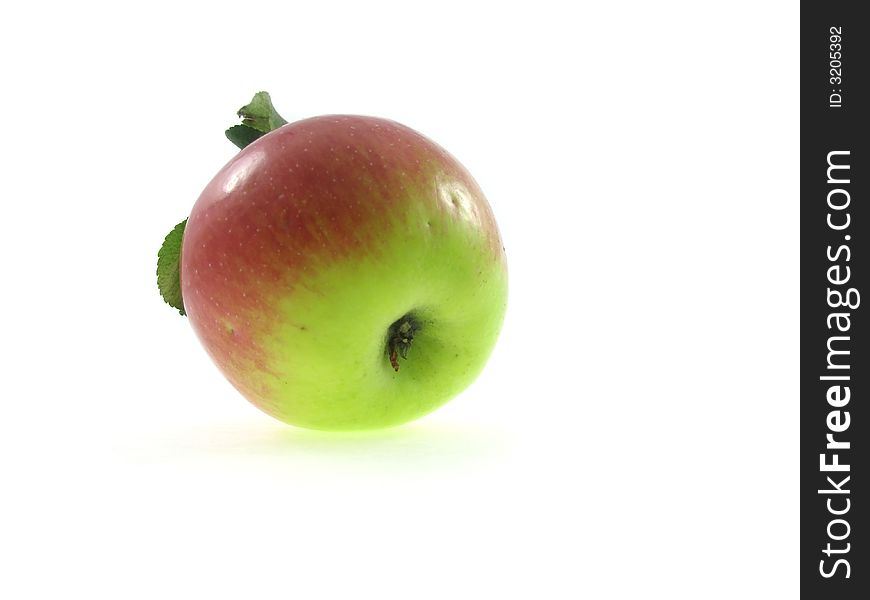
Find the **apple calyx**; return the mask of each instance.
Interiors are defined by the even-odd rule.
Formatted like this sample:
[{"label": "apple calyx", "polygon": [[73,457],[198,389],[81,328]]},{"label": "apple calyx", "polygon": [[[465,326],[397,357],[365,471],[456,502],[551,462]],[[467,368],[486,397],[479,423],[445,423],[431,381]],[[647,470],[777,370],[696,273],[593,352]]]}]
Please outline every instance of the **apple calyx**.
[{"label": "apple calyx", "polygon": [[406,360],[415,335],[421,328],[420,323],[410,312],[396,321],[389,327],[387,337],[387,345],[386,350],[392,367],[397,373],[399,370],[398,356]]}]

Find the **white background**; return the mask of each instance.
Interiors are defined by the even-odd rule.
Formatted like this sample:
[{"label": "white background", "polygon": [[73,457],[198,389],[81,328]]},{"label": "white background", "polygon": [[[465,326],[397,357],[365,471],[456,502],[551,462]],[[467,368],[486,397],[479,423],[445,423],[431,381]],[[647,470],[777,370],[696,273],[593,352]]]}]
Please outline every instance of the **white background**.
[{"label": "white background", "polygon": [[[0,406],[0,597],[18,598],[794,598],[798,588],[798,6],[787,2],[482,3],[444,2],[178,3],[17,3],[2,14],[2,325],[3,373]],[[403,428],[370,434],[330,435],[285,427],[255,410],[218,374],[183,318],[164,305],[155,288],[155,254],[166,232],[187,214],[203,186],[235,151],[222,134],[237,109],[261,88],[270,91],[279,110],[290,120],[326,113],[360,113],[394,118],[432,137],[459,158],[481,183],[499,220],[509,259],[512,292],[502,337],[484,373],[471,388],[435,414]]]}]

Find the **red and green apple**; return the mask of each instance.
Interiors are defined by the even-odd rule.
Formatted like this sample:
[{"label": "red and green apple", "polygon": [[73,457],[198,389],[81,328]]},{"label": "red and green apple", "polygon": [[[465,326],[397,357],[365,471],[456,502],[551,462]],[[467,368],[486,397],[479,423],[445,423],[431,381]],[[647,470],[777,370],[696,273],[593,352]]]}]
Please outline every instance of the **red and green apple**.
[{"label": "red and green apple", "polygon": [[196,202],[183,229],[179,269],[183,309],[209,355],[229,381],[254,405],[286,423],[315,429],[346,430],[378,428],[408,422],[434,410],[468,386],[481,371],[496,342],[507,304],[507,274],[504,250],[494,216],[477,182],[451,154],[419,133],[394,121],[371,117],[338,115],[316,117],[289,124],[273,123],[262,131],[216,174]]}]

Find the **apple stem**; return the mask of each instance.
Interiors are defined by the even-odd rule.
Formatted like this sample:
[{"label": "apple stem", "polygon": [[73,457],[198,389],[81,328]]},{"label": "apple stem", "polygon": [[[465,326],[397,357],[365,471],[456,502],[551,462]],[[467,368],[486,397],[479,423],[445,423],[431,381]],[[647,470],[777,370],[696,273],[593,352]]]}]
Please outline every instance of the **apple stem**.
[{"label": "apple stem", "polygon": [[407,360],[408,354],[415,335],[420,328],[420,323],[412,314],[408,313],[393,323],[388,330],[387,341],[387,352],[391,366],[397,373],[399,370],[399,364],[398,359],[400,355],[402,359]]}]

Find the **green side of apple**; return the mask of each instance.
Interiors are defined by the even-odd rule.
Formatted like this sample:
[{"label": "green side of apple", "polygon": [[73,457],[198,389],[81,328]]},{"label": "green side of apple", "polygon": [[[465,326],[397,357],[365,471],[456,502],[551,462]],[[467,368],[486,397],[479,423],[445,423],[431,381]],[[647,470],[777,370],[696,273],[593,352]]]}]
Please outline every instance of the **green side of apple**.
[{"label": "green side of apple", "polygon": [[[468,386],[480,373],[494,346],[503,321],[507,299],[507,273],[501,248],[496,253],[472,223],[462,223],[467,217],[446,209],[435,216],[419,211],[394,220],[372,252],[362,257],[313,266],[309,271],[315,274],[299,282],[291,292],[276,301],[279,325],[261,343],[270,359],[266,367],[249,373],[255,380],[235,382],[258,407],[280,420],[303,427],[328,430],[355,430],[386,427],[408,422],[434,410]],[[387,331],[391,324],[410,312],[421,324],[406,359],[401,359],[398,373],[391,367],[386,349]]]}]

